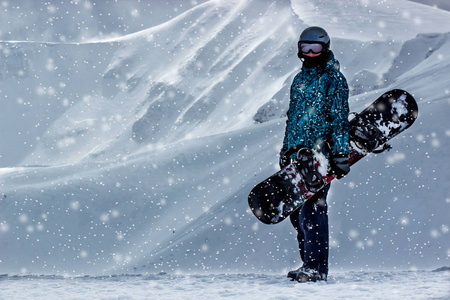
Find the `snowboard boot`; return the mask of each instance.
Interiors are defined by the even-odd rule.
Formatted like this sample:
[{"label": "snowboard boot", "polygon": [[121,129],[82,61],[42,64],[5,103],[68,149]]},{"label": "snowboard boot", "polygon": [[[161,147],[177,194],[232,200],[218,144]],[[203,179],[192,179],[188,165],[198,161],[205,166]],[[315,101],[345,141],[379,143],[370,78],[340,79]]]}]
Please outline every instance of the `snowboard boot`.
[{"label": "snowboard boot", "polygon": [[323,281],[327,281],[327,274],[318,271],[313,269],[302,267],[299,268],[299,269],[288,272],[287,277],[292,279],[290,280],[292,281],[305,282],[312,281],[310,282]]}]

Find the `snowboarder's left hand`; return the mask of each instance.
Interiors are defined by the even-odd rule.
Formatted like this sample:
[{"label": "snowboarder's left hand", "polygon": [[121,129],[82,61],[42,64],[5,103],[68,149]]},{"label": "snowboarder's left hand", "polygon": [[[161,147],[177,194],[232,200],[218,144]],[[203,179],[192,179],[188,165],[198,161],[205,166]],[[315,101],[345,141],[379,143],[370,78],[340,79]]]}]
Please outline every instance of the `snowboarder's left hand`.
[{"label": "snowboarder's left hand", "polygon": [[349,158],[348,154],[341,154],[337,155],[333,155],[332,159],[331,160],[331,171],[334,176],[338,179],[342,178],[343,177],[348,174],[350,170],[349,163]]}]

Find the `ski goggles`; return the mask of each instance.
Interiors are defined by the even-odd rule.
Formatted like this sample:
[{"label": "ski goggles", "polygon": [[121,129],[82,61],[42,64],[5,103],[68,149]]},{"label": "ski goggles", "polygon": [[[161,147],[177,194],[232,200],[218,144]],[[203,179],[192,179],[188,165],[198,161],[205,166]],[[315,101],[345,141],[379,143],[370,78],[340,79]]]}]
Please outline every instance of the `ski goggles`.
[{"label": "ski goggles", "polygon": [[319,43],[310,43],[300,42],[299,41],[298,46],[302,53],[307,53],[311,51],[315,54],[317,54],[321,53],[323,49],[323,45]]}]

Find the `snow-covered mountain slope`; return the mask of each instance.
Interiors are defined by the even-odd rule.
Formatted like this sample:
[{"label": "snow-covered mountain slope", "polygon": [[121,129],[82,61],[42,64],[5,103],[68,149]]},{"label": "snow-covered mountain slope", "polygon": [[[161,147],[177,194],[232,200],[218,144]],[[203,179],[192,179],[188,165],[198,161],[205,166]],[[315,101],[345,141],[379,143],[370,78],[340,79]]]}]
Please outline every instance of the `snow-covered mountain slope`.
[{"label": "snow-covered mountain slope", "polygon": [[367,41],[380,40],[387,41],[385,40],[405,41],[410,38],[414,38],[418,32],[447,32],[449,28],[448,12],[403,0],[385,0],[374,3],[368,0],[358,0],[350,2],[343,0],[334,1],[332,0],[319,0],[315,1],[305,0],[293,0],[292,5],[293,9],[298,16],[307,24],[314,24],[328,29],[330,35],[337,37]]},{"label": "snow-covered mountain slope", "polygon": [[[449,130],[447,124],[450,92],[448,86],[450,43],[449,13],[405,1],[379,3],[363,1],[349,10],[345,1],[320,1],[313,7],[303,1],[210,1],[197,5],[165,23],[140,32],[109,41],[74,44],[23,42],[0,42],[0,89],[2,93],[0,127],[2,139],[0,230],[0,269],[5,273],[93,274],[119,272],[231,272],[279,272],[299,265],[294,233],[288,221],[276,226],[260,225],[247,208],[247,194],[253,186],[277,169],[277,155],[282,142],[290,82],[300,67],[296,54],[296,40],[302,29],[323,18],[313,18],[318,12],[325,16],[348,11],[324,25],[333,36],[332,47],[352,88],[351,110],[359,111],[384,91],[393,88],[407,89],[419,101],[420,116],[412,128],[392,141],[394,148],[390,153],[370,157],[356,165],[348,176],[333,185],[330,196],[331,268],[393,269],[432,268],[448,264],[450,244],[447,213],[450,203],[447,185],[449,172],[444,166],[448,159]],[[350,12],[358,24],[358,33],[350,19]],[[413,20],[422,20],[421,27]]]},{"label": "snow-covered mountain slope", "polygon": [[86,42],[91,40],[108,39],[132,33],[161,24],[177,16],[195,6],[208,0],[194,0],[190,1],[180,0],[150,1],[106,0],[77,0],[73,1],[57,0],[3,0],[2,5],[2,18],[0,18],[0,40],[13,41],[37,41],[60,42]]}]

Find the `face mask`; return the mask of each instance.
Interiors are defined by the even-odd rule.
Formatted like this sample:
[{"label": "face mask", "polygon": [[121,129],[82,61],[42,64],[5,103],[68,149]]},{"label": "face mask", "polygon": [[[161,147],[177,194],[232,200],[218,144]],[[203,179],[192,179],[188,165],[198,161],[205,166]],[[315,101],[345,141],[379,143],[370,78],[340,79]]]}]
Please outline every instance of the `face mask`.
[{"label": "face mask", "polygon": [[329,55],[328,53],[322,53],[321,55],[314,57],[310,57],[303,55],[299,55],[303,62],[303,66],[308,68],[312,68],[316,67],[321,66],[323,67],[326,63],[328,59]]}]

